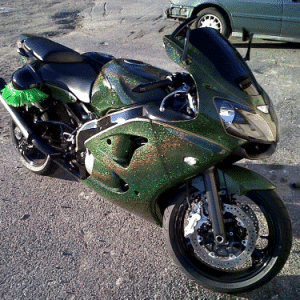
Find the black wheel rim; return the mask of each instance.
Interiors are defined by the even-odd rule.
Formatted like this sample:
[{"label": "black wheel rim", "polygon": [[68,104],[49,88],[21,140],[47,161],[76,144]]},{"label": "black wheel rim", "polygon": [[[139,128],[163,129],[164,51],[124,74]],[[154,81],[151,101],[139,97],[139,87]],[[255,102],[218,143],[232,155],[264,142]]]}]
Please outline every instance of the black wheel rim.
[{"label": "black wheel rim", "polygon": [[16,143],[17,150],[18,150],[21,156],[26,162],[26,163],[35,168],[37,168],[41,167],[45,164],[47,160],[47,156],[44,154],[37,148],[32,144],[29,143],[23,135],[20,129],[14,124],[13,125],[13,137]]}]

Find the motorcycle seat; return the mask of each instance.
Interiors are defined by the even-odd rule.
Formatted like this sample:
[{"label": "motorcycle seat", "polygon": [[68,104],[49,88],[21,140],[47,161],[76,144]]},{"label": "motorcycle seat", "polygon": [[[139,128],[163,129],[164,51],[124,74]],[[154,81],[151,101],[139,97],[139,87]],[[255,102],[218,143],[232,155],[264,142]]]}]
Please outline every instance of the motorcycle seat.
[{"label": "motorcycle seat", "polygon": [[83,62],[82,56],[77,52],[65,46],[45,38],[31,35],[26,35],[24,34],[19,36],[20,42],[24,42],[23,46],[24,50],[29,52],[35,56],[39,60],[46,63],[78,63]]},{"label": "motorcycle seat", "polygon": [[66,64],[54,63],[49,64],[44,64],[41,68],[39,72],[42,79],[44,83],[60,88],[69,92],[79,100],[85,103],[90,103],[91,99],[91,92],[93,84],[98,75],[95,71],[91,65],[84,63],[72,63]]},{"label": "motorcycle seat", "polygon": [[72,93],[77,99],[85,103],[90,103],[91,99],[91,91],[94,83],[102,68],[106,63],[114,58],[113,56],[103,53],[89,52],[85,53],[81,56],[85,61],[82,63],[67,63],[63,64],[59,63],[55,63],[43,64],[40,69],[39,73],[43,81],[47,84],[53,85],[60,88]]}]

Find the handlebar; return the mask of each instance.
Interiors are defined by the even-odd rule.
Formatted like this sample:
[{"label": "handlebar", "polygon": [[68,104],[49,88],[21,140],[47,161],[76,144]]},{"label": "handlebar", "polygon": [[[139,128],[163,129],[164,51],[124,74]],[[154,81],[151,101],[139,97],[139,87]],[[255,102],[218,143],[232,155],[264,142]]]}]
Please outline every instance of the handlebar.
[{"label": "handlebar", "polygon": [[142,84],[139,85],[132,89],[132,92],[137,93],[142,93],[154,90],[160,88],[168,86],[172,86],[173,85],[173,81],[172,78],[168,78],[168,76],[166,79],[150,83]]},{"label": "handlebar", "polygon": [[173,88],[182,87],[183,83],[185,87],[188,81],[189,82],[190,78],[189,80],[190,74],[178,72],[168,76],[164,79],[162,80],[139,85],[132,89],[132,92],[137,93],[142,93],[165,87],[175,87]]}]

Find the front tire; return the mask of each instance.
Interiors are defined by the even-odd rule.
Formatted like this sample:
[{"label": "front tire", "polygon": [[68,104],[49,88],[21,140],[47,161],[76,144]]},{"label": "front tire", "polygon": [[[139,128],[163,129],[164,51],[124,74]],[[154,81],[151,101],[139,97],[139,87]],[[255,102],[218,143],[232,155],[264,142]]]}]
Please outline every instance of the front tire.
[{"label": "front tire", "polygon": [[194,28],[199,28],[208,27],[213,28],[222,34],[228,39],[231,34],[231,30],[230,25],[226,17],[217,9],[213,7],[209,7],[200,11],[197,15],[198,17],[193,25]]},{"label": "front tire", "polygon": [[[200,217],[193,213],[194,218],[192,223],[188,221],[187,216],[191,216],[191,205],[200,201],[196,193],[192,193],[188,204],[184,190],[170,202],[164,213],[163,226],[167,247],[171,255],[182,271],[201,285],[209,289],[220,292],[233,293],[243,292],[255,289],[269,281],[279,273],[288,258],[292,242],[292,234],[291,223],[286,209],[278,195],[273,191],[264,191],[256,190],[248,193],[246,197],[242,197],[233,205],[227,205],[228,208],[223,210],[227,238],[229,242],[233,241],[231,248],[216,251],[212,249],[218,249],[218,245],[214,248],[210,224],[209,217],[203,210]],[[191,242],[190,237],[191,228],[190,224],[195,224],[196,239],[198,239],[198,248],[194,247],[195,241]],[[254,244],[250,244],[254,236]]]}]

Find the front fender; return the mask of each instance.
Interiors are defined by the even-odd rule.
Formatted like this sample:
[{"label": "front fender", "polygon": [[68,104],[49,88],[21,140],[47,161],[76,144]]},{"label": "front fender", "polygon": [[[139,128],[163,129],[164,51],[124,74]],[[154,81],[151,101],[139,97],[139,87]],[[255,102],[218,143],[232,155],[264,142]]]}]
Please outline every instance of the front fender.
[{"label": "front fender", "polygon": [[229,194],[245,195],[248,192],[252,190],[271,190],[277,188],[274,184],[266,178],[259,174],[253,171],[239,166],[231,165],[230,167],[222,168],[218,169],[218,174],[219,178],[220,188],[225,188]]},{"label": "front fender", "polygon": [[[227,167],[217,167],[217,178],[219,183],[218,190],[226,190],[228,194],[235,195],[244,195],[253,190],[272,190],[276,188],[274,184],[266,178],[259,174],[251,170],[236,165],[232,165]],[[157,222],[160,226],[162,225],[163,213],[167,203],[173,199],[178,192],[182,193],[186,193],[186,185],[185,183],[173,189],[168,191],[161,195],[155,204],[154,213],[156,217],[155,218]],[[190,180],[190,186],[195,188],[201,193],[205,193],[205,187],[203,177],[203,175],[199,175]]]},{"label": "front fender", "polygon": [[[252,190],[271,190],[277,188],[274,184],[266,178],[259,174],[251,170],[235,165],[232,165],[228,167],[216,168],[217,172],[218,183],[219,183],[218,190],[226,190],[228,194],[233,194],[241,196],[246,194]],[[192,178],[191,184],[202,193],[204,193],[205,189],[202,175]]]}]

